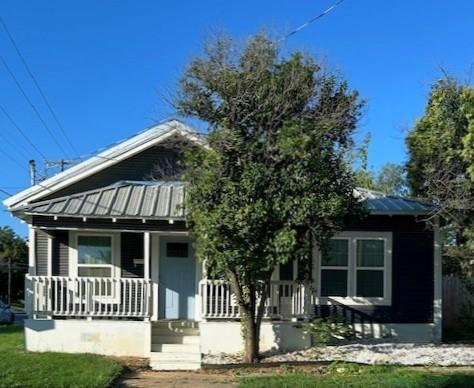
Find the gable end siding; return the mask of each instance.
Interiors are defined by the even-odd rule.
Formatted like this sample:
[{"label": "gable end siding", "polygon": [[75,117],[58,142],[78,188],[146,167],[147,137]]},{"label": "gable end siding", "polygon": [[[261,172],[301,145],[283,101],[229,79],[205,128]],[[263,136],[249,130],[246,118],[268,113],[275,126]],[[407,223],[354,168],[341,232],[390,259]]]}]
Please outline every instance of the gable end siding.
[{"label": "gable end siding", "polygon": [[137,181],[150,180],[157,165],[161,163],[165,164],[166,170],[174,170],[178,171],[178,161],[182,154],[180,151],[167,148],[160,146],[155,146],[103,170],[91,176],[74,183],[67,187],[41,199],[42,200],[51,199],[108,186],[122,180],[128,180]]}]

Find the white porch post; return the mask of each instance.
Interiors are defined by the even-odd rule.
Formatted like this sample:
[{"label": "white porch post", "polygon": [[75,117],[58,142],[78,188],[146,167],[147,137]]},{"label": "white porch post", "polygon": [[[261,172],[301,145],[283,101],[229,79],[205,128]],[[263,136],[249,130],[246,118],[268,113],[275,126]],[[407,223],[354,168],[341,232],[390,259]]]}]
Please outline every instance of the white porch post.
[{"label": "white porch post", "polygon": [[28,274],[31,275],[36,275],[36,234],[35,230],[33,226],[29,225],[28,250],[29,248],[28,259]]},{"label": "white porch post", "polygon": [[151,241],[150,232],[145,232],[144,235],[144,278],[147,280],[151,279],[150,278],[150,260],[151,254],[150,256],[151,248]]},{"label": "white porch post", "polygon": [[[150,232],[144,232],[144,277],[145,281],[151,280],[150,279],[150,257],[151,243]],[[152,297],[147,299],[146,303],[148,304],[148,312],[151,307],[149,302],[154,300],[153,296],[153,294]],[[147,322],[150,318],[144,318]]]},{"label": "white porch post", "polygon": [[158,234],[151,234],[151,259],[153,260],[151,268],[152,292],[152,304],[151,308],[152,314],[152,321],[158,321],[159,297],[159,245],[160,243]]}]

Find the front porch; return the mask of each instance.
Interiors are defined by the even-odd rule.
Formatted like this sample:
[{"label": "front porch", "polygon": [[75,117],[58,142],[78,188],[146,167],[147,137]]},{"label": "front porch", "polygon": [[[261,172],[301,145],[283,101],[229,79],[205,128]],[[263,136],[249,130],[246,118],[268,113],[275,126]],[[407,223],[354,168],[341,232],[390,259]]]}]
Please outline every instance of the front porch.
[{"label": "front porch", "polygon": [[[167,294],[171,290],[164,285],[160,291],[160,285],[150,279],[136,278],[86,277],[51,276],[41,276],[27,275],[25,284],[26,308],[28,316],[33,319],[125,319],[155,321],[169,319],[159,313],[161,301],[166,304],[171,302],[164,297],[160,298],[160,293]],[[314,312],[311,287],[309,283],[293,281],[271,281],[270,290],[265,303],[265,319],[280,320],[292,320],[309,318]],[[239,308],[228,283],[221,280],[201,279],[199,283],[197,299],[197,304],[200,308],[195,320],[236,320],[240,318]]]}]

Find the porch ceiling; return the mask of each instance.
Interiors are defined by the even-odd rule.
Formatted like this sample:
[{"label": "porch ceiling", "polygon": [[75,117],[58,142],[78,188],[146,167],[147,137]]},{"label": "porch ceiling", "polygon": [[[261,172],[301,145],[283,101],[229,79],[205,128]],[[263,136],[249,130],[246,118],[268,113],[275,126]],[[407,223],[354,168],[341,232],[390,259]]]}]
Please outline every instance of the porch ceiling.
[{"label": "porch ceiling", "polygon": [[70,217],[103,218],[152,219],[167,219],[184,220],[184,183],[175,181],[171,182],[155,181],[120,181],[113,185],[93,190],[53,199],[30,204],[21,208],[18,213],[26,215],[36,215]]}]

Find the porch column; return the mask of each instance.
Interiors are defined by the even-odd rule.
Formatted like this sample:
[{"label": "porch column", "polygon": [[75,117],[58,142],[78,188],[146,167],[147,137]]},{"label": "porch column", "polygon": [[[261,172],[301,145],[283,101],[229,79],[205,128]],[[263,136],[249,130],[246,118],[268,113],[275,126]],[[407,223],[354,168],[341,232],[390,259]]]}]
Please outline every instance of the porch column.
[{"label": "porch column", "polygon": [[147,280],[151,279],[150,278],[150,257],[151,243],[150,232],[144,232],[144,278]]},{"label": "porch column", "polygon": [[30,225],[29,226],[28,248],[29,252],[28,253],[28,274],[31,275],[36,275],[36,232],[34,228]]}]

